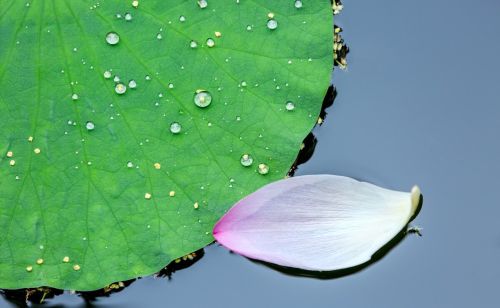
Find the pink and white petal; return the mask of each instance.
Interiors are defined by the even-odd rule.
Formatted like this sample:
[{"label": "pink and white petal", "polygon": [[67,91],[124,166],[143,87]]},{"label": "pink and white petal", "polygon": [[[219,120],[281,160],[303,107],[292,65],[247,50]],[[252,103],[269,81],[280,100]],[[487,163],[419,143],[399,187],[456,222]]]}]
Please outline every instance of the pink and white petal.
[{"label": "pink and white petal", "polygon": [[238,202],[214,227],[213,233],[218,242],[229,249],[247,257],[280,265],[308,270],[323,271],[335,270],[352,267],[369,261],[373,254],[392,239],[409,221],[416,211],[420,196],[419,187],[414,187],[410,193],[389,190],[364,182],[360,182],[347,177],[330,175],[310,175],[290,178],[273,183],[266,186]]}]

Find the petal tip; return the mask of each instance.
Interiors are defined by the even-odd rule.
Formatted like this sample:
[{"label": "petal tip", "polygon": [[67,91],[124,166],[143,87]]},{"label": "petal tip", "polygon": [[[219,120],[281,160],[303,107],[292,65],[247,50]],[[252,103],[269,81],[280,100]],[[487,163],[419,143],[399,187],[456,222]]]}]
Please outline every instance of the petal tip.
[{"label": "petal tip", "polygon": [[420,203],[421,195],[422,195],[421,192],[420,188],[416,185],[414,185],[411,190],[411,195],[412,211],[412,215],[414,215],[417,211]]}]

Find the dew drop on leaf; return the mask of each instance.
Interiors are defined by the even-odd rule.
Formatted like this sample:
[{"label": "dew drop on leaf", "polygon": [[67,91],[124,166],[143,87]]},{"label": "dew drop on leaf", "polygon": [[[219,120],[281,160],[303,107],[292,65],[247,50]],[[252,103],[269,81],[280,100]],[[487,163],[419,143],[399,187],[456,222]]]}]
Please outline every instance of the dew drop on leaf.
[{"label": "dew drop on leaf", "polygon": [[266,164],[262,163],[258,165],[258,170],[259,174],[264,175],[268,174],[269,170],[269,166]]},{"label": "dew drop on leaf", "polygon": [[212,38],[208,38],[206,42],[207,46],[211,48],[215,46],[215,42]]},{"label": "dew drop on leaf", "polygon": [[197,48],[198,45],[196,41],[192,40],[190,43],[190,47],[193,48]]},{"label": "dew drop on leaf", "polygon": [[112,75],[110,71],[108,71],[108,70],[103,73],[104,78],[108,79],[111,78]]},{"label": "dew drop on leaf", "polygon": [[242,166],[247,167],[251,166],[253,163],[253,159],[251,155],[247,154],[243,154],[241,157],[240,162]]},{"label": "dew drop on leaf", "polygon": [[170,132],[173,134],[178,134],[180,133],[182,129],[181,124],[177,122],[174,122],[170,124]]},{"label": "dew drop on leaf", "polygon": [[95,129],[95,125],[92,121],[88,121],[87,123],[86,121],[86,129],[89,131],[91,131]]},{"label": "dew drop on leaf", "polygon": [[132,89],[136,88],[137,86],[137,84],[135,80],[130,80],[128,84],[128,87]]},{"label": "dew drop on leaf", "polygon": [[295,109],[295,104],[293,102],[289,101],[287,103],[286,101],[285,107],[287,111],[291,111]]},{"label": "dew drop on leaf", "polygon": [[126,21],[131,21],[133,19],[131,14],[127,12],[128,13],[125,13],[124,17]]},{"label": "dew drop on leaf", "polygon": [[116,84],[115,88],[115,92],[120,95],[125,93],[127,88],[124,84],[120,83],[119,83],[117,84]]},{"label": "dew drop on leaf", "polygon": [[108,32],[106,36],[106,42],[111,45],[117,45],[120,39],[119,35],[115,32]]},{"label": "dew drop on leaf", "polygon": [[194,101],[195,105],[201,108],[203,108],[207,107],[211,104],[212,98],[211,94],[207,91],[203,90],[197,90],[194,97]]},{"label": "dew drop on leaf", "polygon": [[298,8],[302,8],[303,4],[301,0],[296,0],[294,4],[295,8],[300,9]]},{"label": "dew drop on leaf", "polygon": [[205,0],[199,0],[198,2],[198,6],[203,9],[207,7],[208,5],[207,1]]},{"label": "dew drop on leaf", "polygon": [[271,30],[275,30],[278,26],[278,24],[276,20],[274,19],[269,19],[267,23],[267,28]]},{"label": "dew drop on leaf", "polygon": [[128,167],[126,168],[133,168],[134,166],[133,162],[129,161],[128,161],[126,166]]}]

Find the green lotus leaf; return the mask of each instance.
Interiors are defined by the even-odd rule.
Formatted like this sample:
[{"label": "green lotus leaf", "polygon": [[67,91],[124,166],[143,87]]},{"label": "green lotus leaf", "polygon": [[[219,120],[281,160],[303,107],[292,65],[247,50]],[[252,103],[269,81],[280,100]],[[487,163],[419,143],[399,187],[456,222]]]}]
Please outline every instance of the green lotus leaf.
[{"label": "green lotus leaf", "polygon": [[330,0],[309,0],[298,9],[294,1],[230,0],[152,0],[130,1],[108,0],[2,0],[0,13],[0,288],[24,288],[44,285],[63,289],[94,290],[113,282],[151,274],[158,271],[171,261],[211,243],[213,225],[235,202],[264,185],[284,177],[295,160],[303,139],[315,124],[331,75],[333,26]]}]

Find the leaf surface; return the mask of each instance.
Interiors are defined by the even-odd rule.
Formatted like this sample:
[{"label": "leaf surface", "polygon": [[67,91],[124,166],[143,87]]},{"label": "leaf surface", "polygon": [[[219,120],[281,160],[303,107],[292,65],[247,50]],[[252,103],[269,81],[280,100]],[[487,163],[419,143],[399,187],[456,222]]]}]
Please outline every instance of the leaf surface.
[{"label": "leaf surface", "polygon": [[[295,159],[303,139],[315,124],[332,69],[332,22],[330,1],[308,1],[298,10],[292,1],[243,0],[237,1],[210,1],[205,9],[194,0],[143,0],[134,8],[131,1],[35,0],[28,1],[4,0],[0,9],[0,192],[0,288],[19,288],[45,285],[62,289],[93,290],[114,282],[154,273],[170,262],[213,241],[211,231],[214,224],[235,202],[264,185],[284,177]],[[205,90],[211,97],[210,105],[202,109],[193,102],[198,90]],[[116,33],[120,41],[113,46],[106,41],[108,33]],[[240,161],[243,154],[249,154],[254,162],[245,168]],[[273,31],[267,27],[270,12],[278,26]],[[182,127],[178,134],[171,133],[171,125],[175,121]],[[287,111],[286,105],[290,100],[295,108]],[[117,37],[112,35],[107,38],[113,43]]]}]

